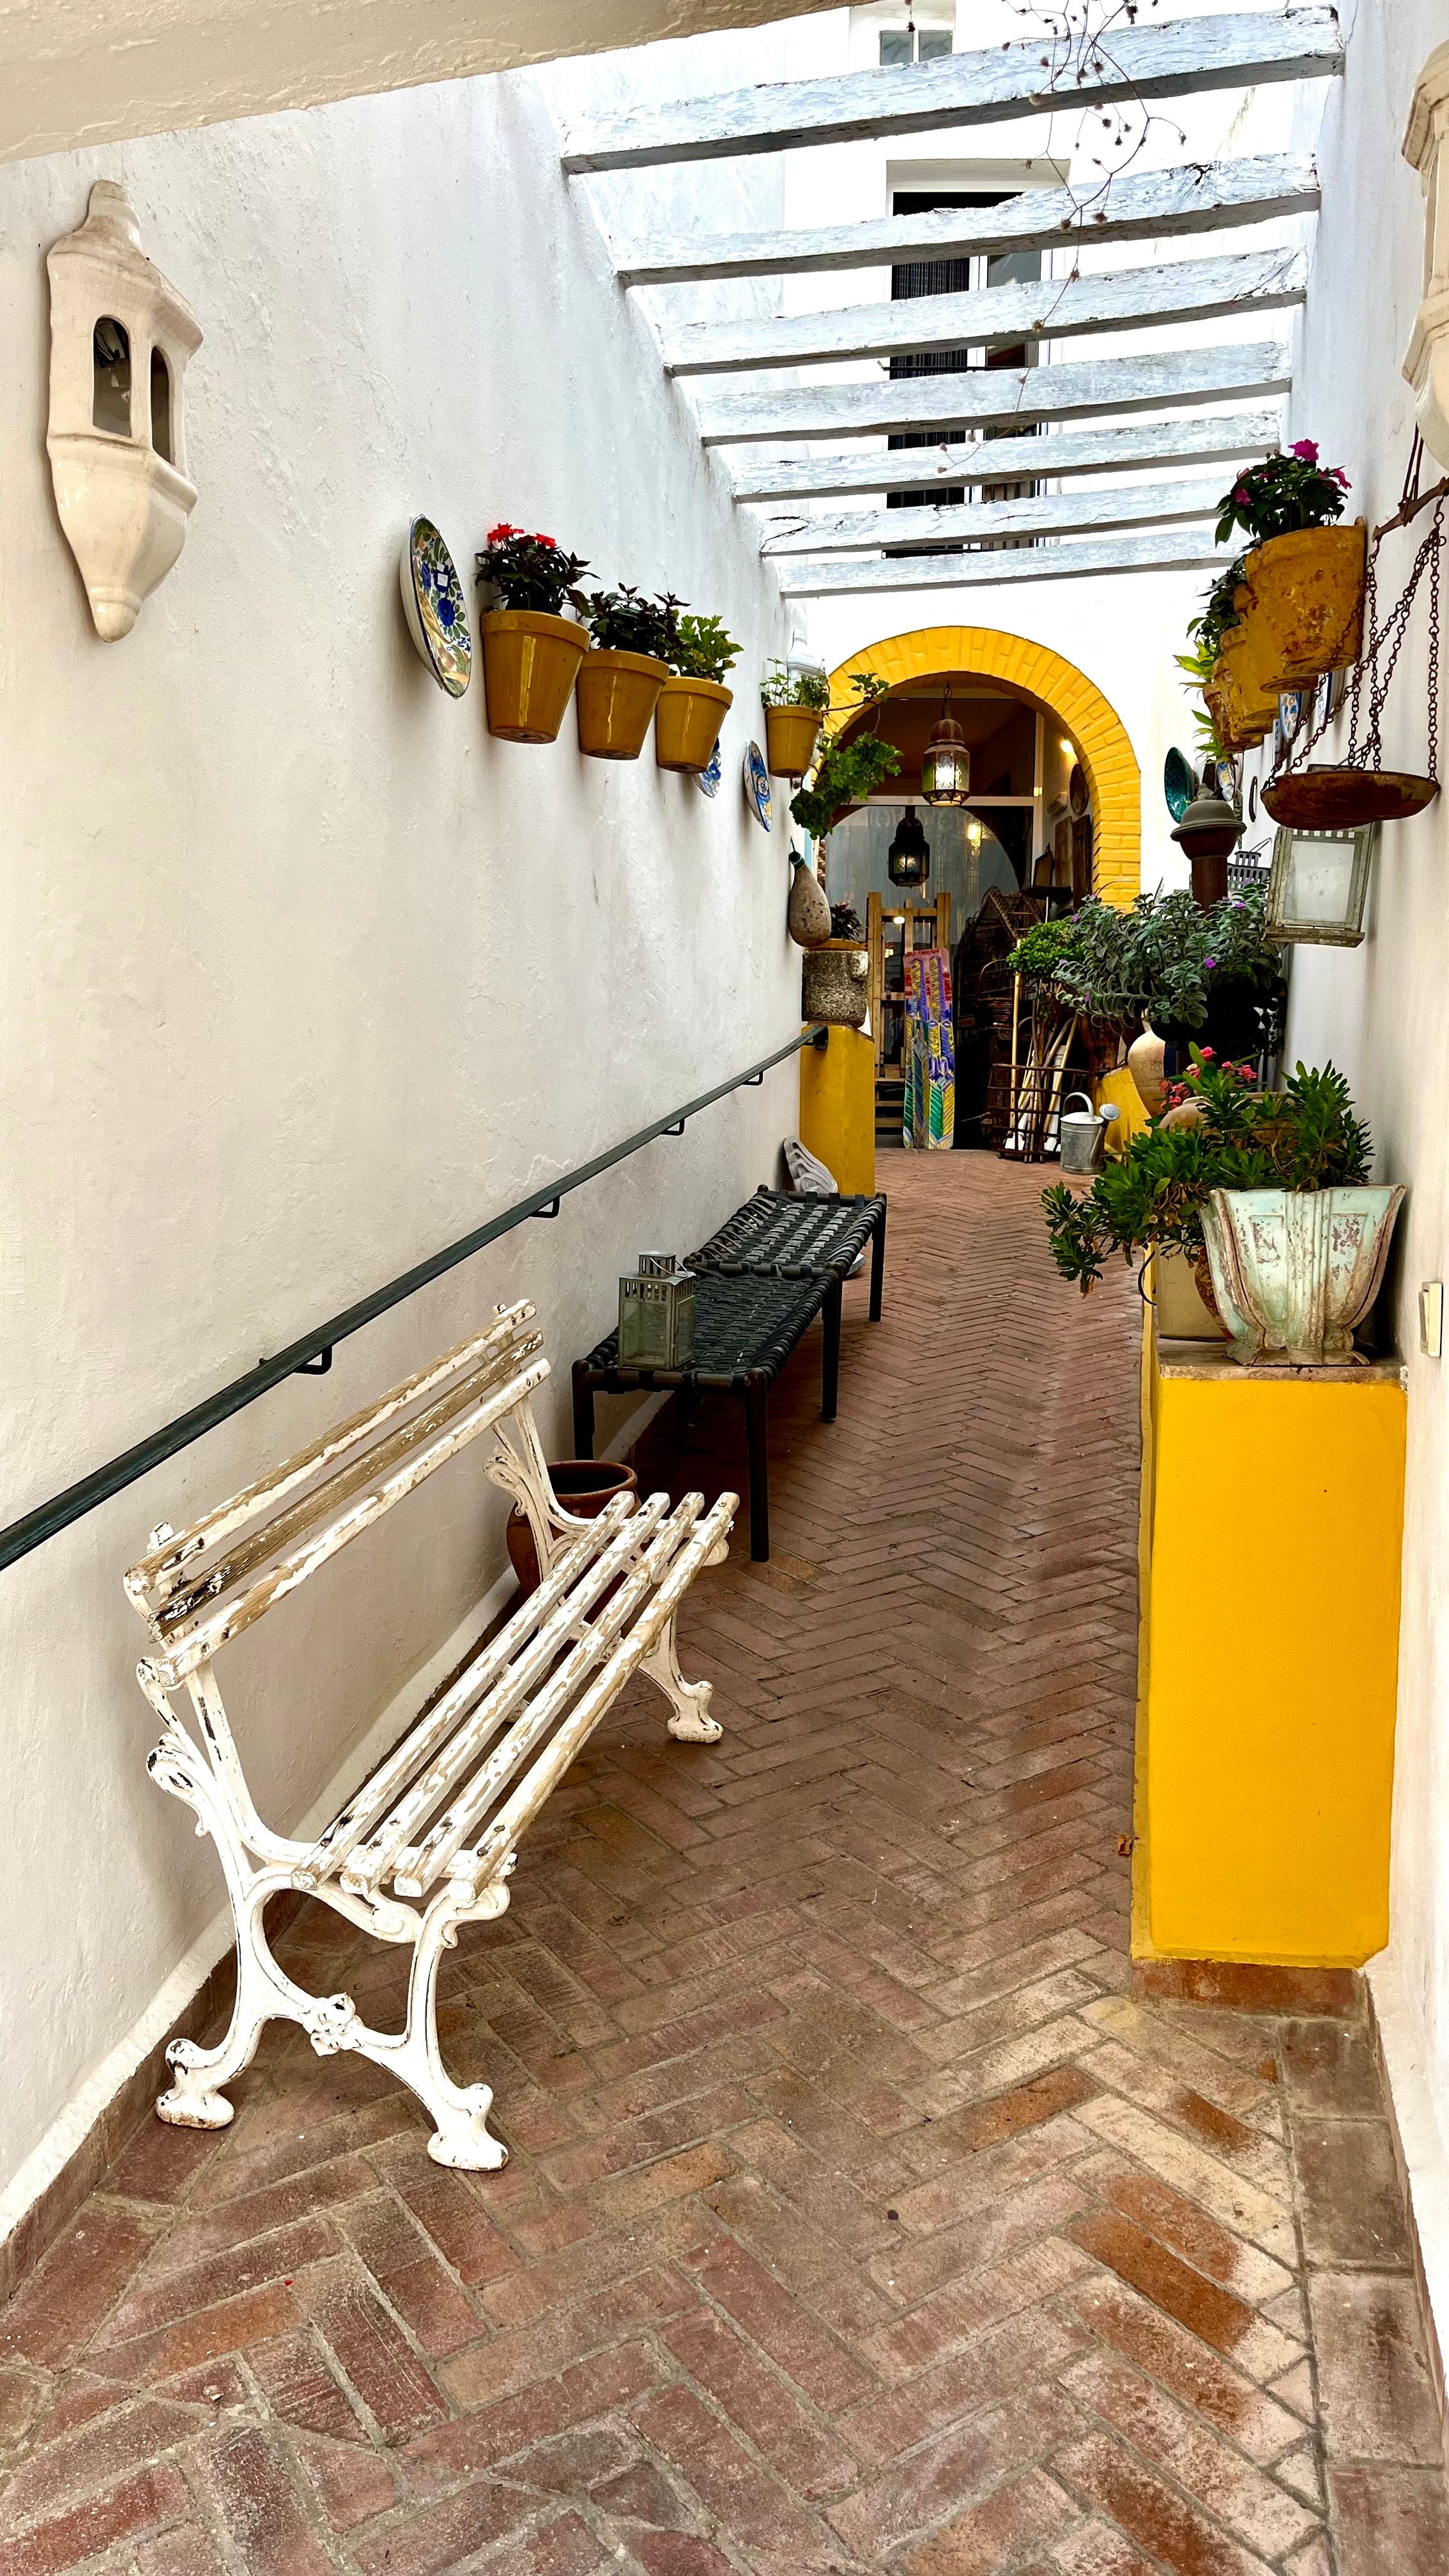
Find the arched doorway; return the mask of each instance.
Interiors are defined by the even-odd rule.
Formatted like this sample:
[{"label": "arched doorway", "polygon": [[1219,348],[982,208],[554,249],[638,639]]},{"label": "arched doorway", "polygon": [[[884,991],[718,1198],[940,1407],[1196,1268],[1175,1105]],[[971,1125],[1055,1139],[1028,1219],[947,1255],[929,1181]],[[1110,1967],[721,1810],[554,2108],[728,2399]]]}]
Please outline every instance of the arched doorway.
[{"label": "arched doorway", "polygon": [[957,625],[912,630],[862,648],[831,673],[831,698],[836,705],[849,700],[851,680],[857,672],[873,671],[893,689],[936,675],[996,682],[1021,691],[1051,712],[1074,745],[1087,779],[1092,809],[1094,890],[1104,899],[1125,909],[1140,888],[1141,802],[1140,769],[1124,726],[1108,700],[1081,670],[1048,647],[999,630]]}]

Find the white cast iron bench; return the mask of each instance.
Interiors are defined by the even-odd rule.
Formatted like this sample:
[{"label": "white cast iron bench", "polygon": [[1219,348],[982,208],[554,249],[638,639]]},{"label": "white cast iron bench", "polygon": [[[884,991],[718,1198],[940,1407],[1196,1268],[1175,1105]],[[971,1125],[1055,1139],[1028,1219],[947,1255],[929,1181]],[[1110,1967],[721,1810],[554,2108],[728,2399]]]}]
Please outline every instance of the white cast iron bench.
[{"label": "white cast iron bench", "polygon": [[[441,2165],[499,2168],[507,2151],[486,2127],[492,2088],[455,2085],[440,2061],[435,2010],[439,1962],[461,1923],[500,1916],[521,1837],[634,1672],[647,1673],[670,1703],[669,1734],[690,1743],[718,1741],[709,1683],[682,1680],[674,1643],[678,1606],[699,1568],[723,1561],[739,1498],[727,1493],[707,1512],[702,1495],[618,1497],[593,1521],[569,1515],[553,1492],[529,1401],[549,1373],[530,1305],[522,1303],[180,1534],[161,1527],[125,1585],[154,1642],[137,1675],[163,1726],[147,1765],[156,1783],[191,1805],[218,1847],[236,1926],[237,1994],[230,2029],[215,2049],[178,2039],[167,2052],[176,2080],[156,2106],[167,2123],[219,2129],[234,2117],[222,2088],[253,2058],[264,2022],[281,2016],[299,2023],[320,2055],[351,2048],[389,2069],[418,2095],[437,2125],[428,2151]],[[482,1434],[491,1442],[485,1470],[528,1514],[541,1567],[540,1587],[423,1707],[414,1725],[314,1843],[275,1834],[256,1813],[214,1672],[215,1656]],[[405,2026],[399,2036],[369,2028],[346,1993],[317,1998],[293,1982],[270,1951],[262,1916],[269,1898],[287,1888],[317,1898],[382,1941],[413,1945]],[[173,1709],[169,1695],[185,1686],[197,1733]]]}]

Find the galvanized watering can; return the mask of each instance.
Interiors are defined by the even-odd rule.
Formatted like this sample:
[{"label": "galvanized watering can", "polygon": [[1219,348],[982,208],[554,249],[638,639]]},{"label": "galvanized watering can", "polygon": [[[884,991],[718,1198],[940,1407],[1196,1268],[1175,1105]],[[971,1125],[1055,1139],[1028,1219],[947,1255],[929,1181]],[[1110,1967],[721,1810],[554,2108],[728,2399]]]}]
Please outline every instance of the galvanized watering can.
[{"label": "galvanized watering can", "polygon": [[[1117,1106],[1109,1104],[1099,1111],[1093,1109],[1089,1094],[1078,1092],[1068,1096],[1060,1120],[1060,1167],[1066,1175],[1090,1176],[1100,1168],[1104,1154],[1107,1124],[1118,1116]],[[1071,1112],[1072,1101],[1084,1102],[1084,1112]]]}]

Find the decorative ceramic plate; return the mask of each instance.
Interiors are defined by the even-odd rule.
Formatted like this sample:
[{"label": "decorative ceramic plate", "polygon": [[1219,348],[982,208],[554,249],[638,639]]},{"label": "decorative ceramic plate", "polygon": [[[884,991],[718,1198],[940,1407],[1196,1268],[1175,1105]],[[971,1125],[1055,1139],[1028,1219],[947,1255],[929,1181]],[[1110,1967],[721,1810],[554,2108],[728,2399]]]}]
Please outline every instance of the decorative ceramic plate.
[{"label": "decorative ceramic plate", "polygon": [[767,832],[771,829],[772,797],[770,777],[764,757],[758,745],[751,741],[746,750],[743,767],[743,782],[746,801],[755,818]]},{"label": "decorative ceramic plate", "polygon": [[1173,748],[1167,752],[1164,764],[1163,783],[1165,799],[1174,822],[1180,822],[1193,796],[1193,776],[1190,764],[1180,750]]},{"label": "decorative ceramic plate", "polygon": [[473,646],[462,585],[448,549],[435,525],[424,516],[412,520],[400,563],[400,582],[407,625],[420,657],[447,694],[457,699],[466,692],[471,678]]},{"label": "decorative ceramic plate", "polygon": [[1081,819],[1087,815],[1090,809],[1090,795],[1084,769],[1080,762],[1074,762],[1069,777],[1067,793],[1070,814],[1077,819]]},{"label": "decorative ceramic plate", "polygon": [[1217,763],[1217,793],[1235,808],[1239,806],[1242,780],[1242,755],[1224,755]]},{"label": "decorative ceramic plate", "polygon": [[722,765],[718,740],[705,771],[695,773],[695,782],[701,793],[712,800],[717,795],[722,779]]},{"label": "decorative ceramic plate", "polygon": [[1316,691],[1316,683],[1310,686],[1281,690],[1278,699],[1278,723],[1284,743],[1291,746],[1306,720],[1311,717]]}]

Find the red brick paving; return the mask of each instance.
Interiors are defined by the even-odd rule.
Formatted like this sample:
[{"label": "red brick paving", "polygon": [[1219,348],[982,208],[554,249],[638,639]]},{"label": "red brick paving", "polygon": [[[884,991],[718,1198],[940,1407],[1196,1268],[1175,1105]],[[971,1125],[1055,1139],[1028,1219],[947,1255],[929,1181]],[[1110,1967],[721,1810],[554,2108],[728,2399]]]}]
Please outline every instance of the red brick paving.
[{"label": "red brick paving", "polygon": [[[507,1917],[465,1932],[445,1980],[444,2037],[461,2076],[488,2075],[513,2160],[496,2178],[434,2168],[416,2106],[372,2067],[271,2030],[220,2140],[145,2126],[0,2323],[0,2576],[435,2576],[471,2569],[503,2576],[864,2576],[1390,2576],[1449,2569],[1438,2433],[1377,2082],[1362,2028],[1128,2001],[1127,1832],[1135,1650],[1136,1296],[1123,1275],[1083,1307],[1049,1270],[1035,1200],[1042,1176],[967,1155],[889,1159],[892,1257],[883,1325],[848,1292],[840,1421],[822,1426],[808,1349],[778,1389],[772,1437],[776,1556],[755,1568],[744,1545],[690,1597],[684,1663],[714,1678],[726,1739],[712,1752],[668,1745],[658,1698],[639,1684],[524,1848]],[[387,2010],[400,1965],[315,1908],[287,1936],[298,1974]],[[671,1489],[740,1482],[732,1407],[676,1438],[667,1418],[644,1466]]]}]

